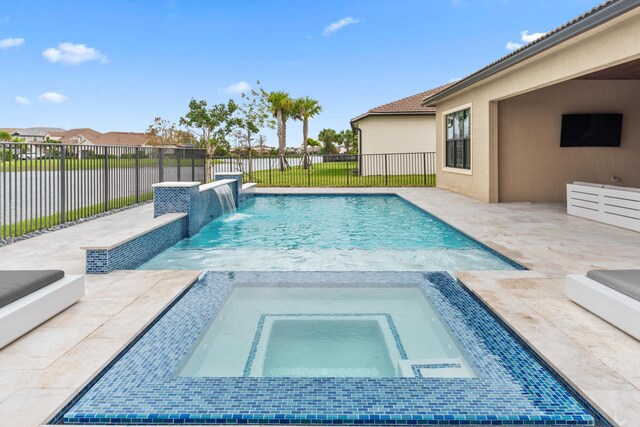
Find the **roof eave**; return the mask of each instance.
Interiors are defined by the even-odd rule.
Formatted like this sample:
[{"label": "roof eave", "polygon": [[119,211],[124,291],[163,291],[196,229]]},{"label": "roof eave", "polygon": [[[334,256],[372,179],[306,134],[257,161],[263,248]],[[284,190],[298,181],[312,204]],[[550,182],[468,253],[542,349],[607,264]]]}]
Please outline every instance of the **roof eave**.
[{"label": "roof eave", "polygon": [[369,117],[374,116],[416,116],[431,115],[435,115],[435,112],[430,112],[424,111],[422,112],[368,112],[356,117],[351,119],[350,123],[355,123]]},{"label": "roof eave", "polygon": [[453,94],[469,87],[487,78],[543,52],[581,34],[599,26],[640,6],[640,2],[636,0],[622,0],[590,15],[570,26],[526,48],[482,71],[465,79],[434,95],[423,100],[422,105],[428,107],[433,107],[435,102],[439,101]]}]

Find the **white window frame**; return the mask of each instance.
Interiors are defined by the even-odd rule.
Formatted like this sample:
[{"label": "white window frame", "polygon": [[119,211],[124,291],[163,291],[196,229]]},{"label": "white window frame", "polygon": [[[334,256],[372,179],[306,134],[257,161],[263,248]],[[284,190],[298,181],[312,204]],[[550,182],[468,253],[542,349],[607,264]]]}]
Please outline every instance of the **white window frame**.
[{"label": "white window frame", "polygon": [[[467,103],[448,110],[442,113],[442,141],[441,145],[442,155],[442,170],[445,172],[467,175],[473,175],[473,142],[474,138],[473,133],[473,124],[474,116],[472,103]],[[446,119],[447,115],[466,109],[469,109],[470,113],[470,121],[469,125],[470,133],[470,168],[468,169],[451,167],[446,166],[446,148],[447,136]]]}]

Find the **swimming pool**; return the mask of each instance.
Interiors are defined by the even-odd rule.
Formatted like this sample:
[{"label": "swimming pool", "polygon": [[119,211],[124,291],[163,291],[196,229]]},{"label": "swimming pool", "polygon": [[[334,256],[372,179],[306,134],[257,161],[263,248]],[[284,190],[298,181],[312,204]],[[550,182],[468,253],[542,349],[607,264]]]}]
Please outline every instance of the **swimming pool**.
[{"label": "swimming pool", "polygon": [[185,239],[141,265],[138,269],[199,269],[221,271],[293,271],[297,270],[318,271],[421,271],[496,270],[522,268],[515,263],[486,247],[421,209],[394,195],[260,195],[249,200],[234,213],[219,217],[203,227],[196,235]]},{"label": "swimming pool", "polygon": [[[67,424],[242,424],[300,424],[555,425],[594,425],[594,418],[560,380],[448,273],[388,272],[208,272],[186,292],[88,386],[52,421]],[[329,348],[300,346],[310,336],[321,339]],[[342,344],[364,357],[346,359],[338,354]],[[235,337],[235,345],[214,339],[225,331]],[[207,359],[208,346],[229,357]],[[333,351],[335,357],[317,358],[313,353]],[[230,364],[228,372],[221,372],[215,364]],[[360,345],[366,346],[366,356],[353,347]],[[338,303],[323,305],[323,296]],[[353,305],[354,297],[365,302]],[[241,317],[253,311],[250,320]],[[313,306],[303,301],[317,301]]]}]

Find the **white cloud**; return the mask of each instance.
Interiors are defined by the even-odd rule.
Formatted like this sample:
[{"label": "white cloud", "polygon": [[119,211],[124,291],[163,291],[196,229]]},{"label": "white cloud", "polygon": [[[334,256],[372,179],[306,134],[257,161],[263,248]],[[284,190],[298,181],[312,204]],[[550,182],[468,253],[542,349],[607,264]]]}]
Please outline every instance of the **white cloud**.
[{"label": "white cloud", "polygon": [[522,47],[523,45],[519,43],[509,41],[509,42],[506,43],[505,48],[510,51],[513,51],[518,49]]},{"label": "white cloud", "polygon": [[20,96],[16,96],[14,102],[18,105],[27,105],[31,103],[31,101],[26,97]]},{"label": "white cloud", "polygon": [[108,63],[108,58],[95,48],[89,47],[84,44],[78,44],[65,42],[59,44],[57,48],[48,48],[42,52],[42,56],[51,62],[55,63],[59,62],[67,64],[78,64],[89,61],[97,61],[101,63]]},{"label": "white cloud", "polygon": [[359,23],[361,21],[352,17],[346,17],[330,24],[324,29],[323,36],[327,36],[337,31],[346,26]]},{"label": "white cloud", "polygon": [[520,33],[521,36],[520,39],[522,43],[509,41],[505,46],[506,50],[513,51],[518,49],[525,45],[535,41],[546,35],[546,33],[540,32],[531,33],[527,30],[525,30]]},{"label": "white cloud", "polygon": [[457,78],[453,78],[449,79],[448,83],[454,83],[461,80],[461,78],[459,77],[455,77]]},{"label": "white cloud", "polygon": [[241,82],[234,83],[230,85],[223,89],[224,92],[232,94],[238,94],[249,91],[251,89],[251,85],[245,81],[239,81]]},{"label": "white cloud", "polygon": [[531,33],[530,35],[528,30],[525,30],[521,32],[521,38],[522,42],[526,43],[530,43],[537,40],[542,37],[546,35],[546,33],[541,32]]},{"label": "white cloud", "polygon": [[42,94],[38,97],[39,102],[48,103],[58,104],[64,102],[69,98],[57,92],[46,92]]},{"label": "white cloud", "polygon": [[25,38],[13,38],[9,38],[1,39],[0,42],[0,49],[4,49],[22,46],[25,42]]}]

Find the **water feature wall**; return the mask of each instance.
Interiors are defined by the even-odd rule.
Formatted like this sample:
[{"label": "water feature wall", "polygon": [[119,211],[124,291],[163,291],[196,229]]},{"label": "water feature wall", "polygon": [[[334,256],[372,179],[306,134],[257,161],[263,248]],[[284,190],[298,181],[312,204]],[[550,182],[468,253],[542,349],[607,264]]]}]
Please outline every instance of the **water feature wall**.
[{"label": "water feature wall", "polygon": [[242,203],[254,195],[254,184],[242,184],[242,173],[229,172],[216,174],[214,182],[202,185],[196,182],[166,182],[153,185],[154,193],[154,218],[169,213],[187,213],[187,237],[196,234],[201,228],[212,220],[226,213],[234,210]]},{"label": "water feature wall", "polygon": [[[157,223],[141,234],[131,236],[107,245],[101,245],[86,247],[86,273],[91,274],[99,274],[108,273],[116,269],[134,269],[151,257],[184,238],[192,236],[199,232],[202,227],[214,219],[226,213],[235,211],[236,207],[253,193],[247,189],[247,195],[243,196],[242,188],[236,179],[222,179],[202,186],[197,182],[166,182],[153,185],[154,195],[154,219],[151,223]],[[246,184],[247,188],[252,187]]]},{"label": "water feature wall", "polygon": [[233,197],[233,186],[237,185],[236,180],[223,180],[203,185],[195,182],[187,183],[166,182],[154,185],[154,216],[158,217],[167,213],[187,213],[187,236],[191,236],[197,233],[204,225],[228,211],[236,208],[236,201]]}]

